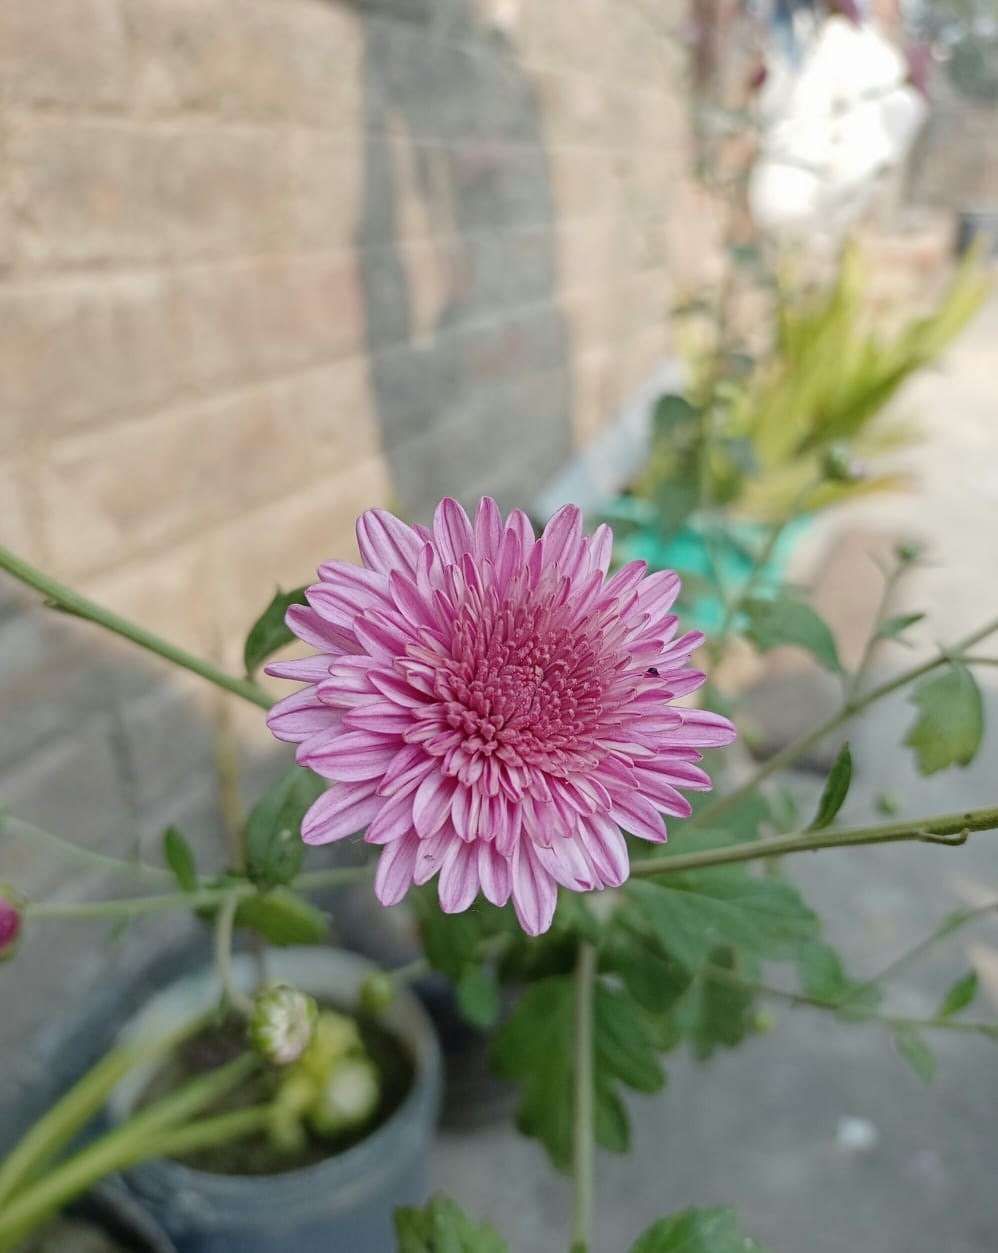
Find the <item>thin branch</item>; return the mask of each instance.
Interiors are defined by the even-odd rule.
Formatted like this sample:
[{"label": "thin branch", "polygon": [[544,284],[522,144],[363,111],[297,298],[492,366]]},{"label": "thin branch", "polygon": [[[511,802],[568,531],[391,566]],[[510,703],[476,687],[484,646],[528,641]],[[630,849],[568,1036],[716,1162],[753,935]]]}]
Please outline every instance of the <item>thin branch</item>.
[{"label": "thin branch", "polygon": [[175,909],[186,909],[190,910],[222,904],[231,897],[241,900],[257,894],[258,889],[254,884],[247,883],[221,888],[209,888],[196,891],[100,901],[64,902],[30,902],[24,908],[24,915],[31,919],[83,919],[128,918]]},{"label": "thin branch", "polygon": [[970,833],[998,829],[998,806],[909,821],[832,831],[804,832],[730,845],[698,852],[651,858],[635,862],[631,869],[631,878],[655,876],[800,852],[809,852],[827,848],[912,841],[954,846],[965,843]]},{"label": "thin branch", "polygon": [[244,1016],[248,1016],[252,1010],[252,1001],[235,985],[232,969],[232,951],[234,924],[241,897],[231,890],[217,913],[215,932],[215,963],[222,987],[224,1004]]},{"label": "thin branch", "polygon": [[238,696],[264,709],[270,709],[272,700],[266,691],[252,680],[232,676],[213,664],[173,644],[86,598],[25,562],[9,550],[0,545],[0,567],[21,582],[39,592],[54,606],[73,615],[95,623]]},{"label": "thin branch", "polygon": [[792,765],[827,736],[871,705],[947,663],[982,639],[998,630],[998,618],[994,618],[950,648],[939,651],[934,657],[847,701],[837,713],[769,758],[741,785],[731,792],[719,797],[699,811],[690,824],[702,827],[743,800],[771,775]]},{"label": "thin branch", "polygon": [[63,856],[91,865],[108,873],[136,875],[172,880],[173,876],[168,870],[148,865],[140,861],[129,861],[98,852],[75,844],[61,836],[5,814],[0,814],[0,834],[7,834],[31,844],[40,844],[53,849]]},{"label": "thin branch", "polygon": [[589,1253],[592,1237],[594,1201],[594,1044],[593,1008],[596,971],[596,949],[584,940],[578,948],[575,979],[574,1080],[573,1154],[574,1200],[571,1253]]}]

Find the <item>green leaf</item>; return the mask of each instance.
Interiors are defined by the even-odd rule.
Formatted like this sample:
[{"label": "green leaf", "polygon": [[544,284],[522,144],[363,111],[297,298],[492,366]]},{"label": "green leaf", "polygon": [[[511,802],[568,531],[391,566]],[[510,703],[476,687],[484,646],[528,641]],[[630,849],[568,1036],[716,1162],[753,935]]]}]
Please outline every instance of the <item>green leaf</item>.
[{"label": "green leaf", "polygon": [[980,691],[974,678],[965,665],[953,661],[943,673],[926,678],[915,688],[911,698],[918,708],[919,714],[904,740],[905,745],[914,749],[920,774],[928,775],[953,765],[966,766],[975,758],[982,740],[984,727],[983,707]]},{"label": "green leaf", "polygon": [[796,962],[801,982],[801,990],[806,996],[835,1005],[842,1003],[841,1013],[846,1017],[861,1017],[879,1004],[882,995],[875,984],[865,985],[848,977],[839,954],[822,940],[801,946]]},{"label": "green leaf", "polygon": [[834,821],[848,794],[852,778],[852,758],[848,743],[844,743],[830,771],[821,795],[816,815],[808,830],[814,831],[826,828]]},{"label": "green leaf", "polygon": [[719,946],[729,945],[763,959],[787,959],[796,957],[800,945],[817,938],[818,925],[816,917],[789,883],[771,878],[757,878],[740,865],[660,877],[656,880],[634,880],[627,885],[625,891],[661,949],[692,971],[697,970]]},{"label": "green leaf", "polygon": [[613,972],[620,978],[630,996],[649,1014],[665,1014],[680,1000],[689,988],[693,977],[690,971],[667,954],[662,954],[649,945],[641,933],[626,930],[621,926],[616,928],[600,956],[601,969]]},{"label": "green leaf", "polygon": [[480,900],[473,910],[458,914],[445,914],[440,907],[435,883],[411,892],[408,897],[418,920],[420,936],[425,957],[434,968],[447,976],[452,982],[457,983],[467,971],[480,967],[483,942],[494,936],[514,933],[511,912],[507,909],[499,909]]},{"label": "green leaf", "polygon": [[250,927],[274,945],[317,944],[327,939],[329,932],[329,917],[296,893],[285,887],[278,886],[265,893],[247,898],[239,903],[235,919],[236,925]]},{"label": "green leaf", "polygon": [[277,590],[269,604],[250,629],[244,645],[244,663],[247,675],[251,677],[266,658],[295,638],[285,623],[286,610],[292,605],[305,603],[306,586],[287,592]]},{"label": "green leaf", "polygon": [[176,879],[181,891],[192,892],[198,888],[198,878],[194,854],[187,840],[176,827],[172,826],[163,831],[163,852],[164,860]]},{"label": "green leaf", "polygon": [[254,882],[267,887],[290,882],[298,872],[305,851],[300,836],[301,821],[306,811],[327,786],[325,781],[302,767],[294,766],[267,790],[250,812],[245,828],[245,847],[247,874]]},{"label": "green leaf", "polygon": [[721,948],[712,953],[710,964],[696,976],[679,1012],[680,1023],[697,1059],[706,1060],[720,1047],[733,1048],[754,1031],[754,1010],[755,995],[751,987],[712,973],[712,968],[737,974],[738,956],[731,948]]},{"label": "green leaf", "polygon": [[908,1064],[919,1079],[926,1083],[930,1083],[934,1077],[936,1068],[936,1058],[918,1031],[910,1027],[897,1027],[893,1034],[895,1045],[899,1054]]},{"label": "green leaf", "polygon": [[631,1253],[767,1253],[763,1247],[740,1232],[734,1210],[724,1208],[698,1209],[691,1208],[673,1216],[659,1220],[632,1246]]},{"label": "green leaf", "polygon": [[743,607],[748,620],[745,633],[756,648],[763,652],[779,646],[794,645],[811,653],[820,665],[835,673],[841,673],[842,668],[834,639],[826,623],[810,606],[784,593],[774,598],[753,597]]},{"label": "green leaf", "polygon": [[[530,984],[494,1043],[493,1058],[497,1073],[520,1084],[517,1124],[523,1133],[540,1139],[557,1167],[568,1170],[572,1158],[575,987],[572,975],[557,975]],[[599,981],[594,991],[594,1120],[597,1143],[612,1151],[625,1152],[629,1145],[629,1122],[616,1085],[622,1083],[643,1092],[657,1091],[666,1080],[655,1050],[655,1042],[639,1010],[626,994]]]},{"label": "green leaf", "polygon": [[976,997],[978,989],[978,977],[976,971],[972,970],[955,982],[949,989],[943,999],[936,1013],[937,1018],[947,1018],[958,1013],[970,1005]]},{"label": "green leaf", "polygon": [[471,1024],[484,1030],[493,1026],[498,1019],[501,1007],[499,987],[494,974],[484,966],[472,966],[465,970],[456,983],[455,990],[458,1005],[463,1015]]},{"label": "green leaf", "polygon": [[508,1253],[508,1247],[491,1225],[477,1223],[464,1214],[451,1199],[437,1195],[423,1208],[405,1207],[397,1209],[394,1216],[397,1241],[397,1253]]},{"label": "green leaf", "polygon": [[897,615],[887,619],[881,623],[876,632],[876,639],[897,639],[912,626],[923,620],[926,615],[921,612],[916,612]]}]

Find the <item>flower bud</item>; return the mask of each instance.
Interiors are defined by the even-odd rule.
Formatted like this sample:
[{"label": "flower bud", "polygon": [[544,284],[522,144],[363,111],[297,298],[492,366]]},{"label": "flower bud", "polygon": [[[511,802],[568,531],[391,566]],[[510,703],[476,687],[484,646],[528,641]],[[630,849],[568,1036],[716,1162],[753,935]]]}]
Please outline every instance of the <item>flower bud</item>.
[{"label": "flower bud", "polygon": [[317,1004],[312,997],[288,985],[275,985],[261,990],[255,998],[249,1026],[250,1041],[255,1051],[272,1064],[284,1066],[296,1061],[310,1045],[318,1016]]},{"label": "flower bud", "polygon": [[375,1111],[380,1097],[380,1086],[378,1073],[372,1062],[363,1057],[347,1057],[336,1064],[323,1084],[309,1114],[312,1127],[320,1135],[329,1136],[360,1125],[367,1121]]},{"label": "flower bud", "polygon": [[394,980],[391,975],[385,972],[375,972],[367,977],[361,985],[359,1001],[361,1010],[373,1016],[378,1015],[385,1011],[394,1001],[396,989]]},{"label": "flower bud", "polygon": [[16,894],[7,884],[0,884],[0,960],[7,960],[13,956],[17,948],[22,926],[22,913]]}]

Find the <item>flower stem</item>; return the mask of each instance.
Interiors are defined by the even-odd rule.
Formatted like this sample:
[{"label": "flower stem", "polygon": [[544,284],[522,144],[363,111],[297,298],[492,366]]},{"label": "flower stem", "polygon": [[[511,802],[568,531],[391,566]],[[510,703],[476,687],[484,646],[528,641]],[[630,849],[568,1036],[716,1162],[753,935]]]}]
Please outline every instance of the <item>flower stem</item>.
[{"label": "flower stem", "polygon": [[232,948],[234,925],[240,898],[234,891],[230,891],[217,913],[215,937],[216,935],[215,951],[216,965],[223,991],[224,1004],[242,1015],[247,1016],[252,1012],[252,1001],[235,984],[232,972]]},{"label": "flower stem", "polygon": [[75,844],[61,836],[5,814],[0,814],[0,832],[23,840],[29,844],[42,844],[55,850],[65,856],[91,865],[108,873],[137,875],[172,880],[172,874],[163,868],[151,866],[139,861],[129,861],[104,854]]},{"label": "flower stem", "polygon": [[0,567],[26,585],[41,593],[49,603],[66,612],[93,622],[238,696],[268,710],[273,702],[267,692],[252,680],[232,676],[213,664],[171,643],[88,599],[40,571],[0,545]]},{"label": "flower stem", "polygon": [[940,651],[932,658],[871,689],[863,695],[848,699],[837,713],[775,754],[759,767],[748,780],[731,792],[719,797],[699,811],[690,824],[700,827],[709,825],[710,821],[733,807],[752,793],[763,782],[774,773],[793,764],[810,749],[866,708],[944,664],[982,639],[998,630],[998,618],[994,618],[951,648]]},{"label": "flower stem", "polygon": [[573,1171],[575,1188],[571,1253],[589,1253],[592,1235],[594,1183],[594,1063],[593,1008],[596,967],[596,950],[591,943],[583,941],[578,948],[575,977],[574,1090],[573,1152]]},{"label": "flower stem", "polygon": [[139,897],[101,901],[28,903],[23,912],[32,919],[91,919],[132,917],[179,908],[190,910],[222,904],[233,896],[239,900],[255,895],[259,889],[249,882],[221,888],[209,888],[191,892],[181,892]]},{"label": "flower stem", "polygon": [[364,865],[343,867],[307,872],[297,875],[292,886],[300,890],[314,890],[323,888],[344,886],[373,879],[376,864],[370,863]]},{"label": "flower stem", "polygon": [[908,841],[919,841],[952,846],[964,844],[970,832],[998,829],[998,806],[982,809],[894,823],[833,831],[803,832],[696,852],[644,859],[633,864],[631,878],[662,875],[791,853],[815,851],[826,848]]}]

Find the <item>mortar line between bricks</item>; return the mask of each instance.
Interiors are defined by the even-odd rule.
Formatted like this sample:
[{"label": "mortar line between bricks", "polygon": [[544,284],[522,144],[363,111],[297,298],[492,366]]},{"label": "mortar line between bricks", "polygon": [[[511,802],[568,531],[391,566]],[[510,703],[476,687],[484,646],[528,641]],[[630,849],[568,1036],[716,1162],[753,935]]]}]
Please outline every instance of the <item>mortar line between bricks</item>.
[{"label": "mortar line between bricks", "polygon": [[[355,261],[364,255],[381,252],[403,252],[409,248],[436,245],[444,248],[495,240],[516,242],[543,231],[556,236],[568,232],[591,229],[594,224],[612,225],[624,218],[633,219],[632,213],[557,215],[553,224],[550,218],[516,224],[512,227],[493,227],[443,234],[427,233],[360,247],[348,243],[340,247],[289,252],[250,252],[207,257],[169,258],[147,264],[69,263],[62,269],[39,268],[35,270],[13,271],[0,282],[0,296],[92,287],[105,292],[108,280],[122,283],[159,277],[170,279],[227,270],[251,269],[268,265],[306,265],[325,260]],[[657,213],[648,213],[648,221],[661,221]]]},{"label": "mortar line between bricks", "polygon": [[[100,111],[74,105],[15,103],[7,107],[6,116],[15,122],[33,124],[41,129],[47,126],[69,126],[80,131],[88,128],[149,132],[214,134],[230,131],[241,131],[249,134],[318,135],[332,139],[346,149],[356,149],[362,154],[366,146],[364,138],[372,135],[384,138],[386,142],[399,131],[400,126],[386,127],[331,128],[280,119],[269,121],[246,118],[232,118],[212,112],[181,112],[167,116],[129,112]],[[478,152],[485,149],[550,156],[553,151],[600,153],[618,157],[624,152],[660,151],[660,147],[651,143],[621,147],[619,143],[572,142],[561,139],[521,143],[488,133],[459,139],[443,135],[415,136],[409,128],[401,127],[415,148],[442,148],[456,152]],[[551,112],[541,106],[541,117]]]}]

